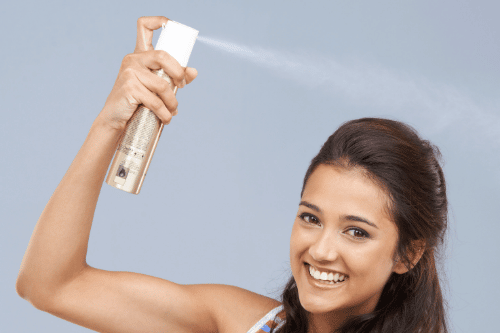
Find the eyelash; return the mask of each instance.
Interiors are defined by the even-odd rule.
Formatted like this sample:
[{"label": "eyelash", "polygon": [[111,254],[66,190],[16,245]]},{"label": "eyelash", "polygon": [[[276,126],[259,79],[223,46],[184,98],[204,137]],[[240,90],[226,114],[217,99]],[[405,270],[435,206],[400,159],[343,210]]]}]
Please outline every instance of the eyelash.
[{"label": "eyelash", "polygon": [[[362,240],[370,238],[370,236],[367,232],[362,229],[356,227],[352,227],[347,230],[347,232],[352,231],[355,233],[361,233],[362,235],[363,236],[349,235],[353,238],[357,240]],[[303,213],[297,216],[302,219],[305,222],[309,224],[320,224],[319,219],[315,216],[311,214],[307,213]],[[312,218],[316,220],[316,222],[310,222],[305,219],[307,218]]]}]

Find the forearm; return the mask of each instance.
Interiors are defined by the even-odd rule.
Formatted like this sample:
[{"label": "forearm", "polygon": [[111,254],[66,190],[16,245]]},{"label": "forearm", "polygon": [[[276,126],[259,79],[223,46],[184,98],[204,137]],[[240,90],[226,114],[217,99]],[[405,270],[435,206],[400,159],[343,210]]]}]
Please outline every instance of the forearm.
[{"label": "forearm", "polygon": [[86,267],[86,257],[89,237],[94,213],[99,195],[107,169],[110,163],[120,136],[120,131],[108,129],[96,118],[84,143],[44,209],[36,225],[22,262],[16,285],[18,293],[25,298],[35,297],[36,294],[53,292],[60,286],[68,281]]}]

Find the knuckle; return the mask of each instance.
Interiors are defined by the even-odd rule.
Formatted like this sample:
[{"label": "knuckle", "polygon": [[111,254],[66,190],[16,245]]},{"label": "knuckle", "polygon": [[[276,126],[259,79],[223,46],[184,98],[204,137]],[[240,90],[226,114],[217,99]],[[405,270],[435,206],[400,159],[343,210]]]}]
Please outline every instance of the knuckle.
[{"label": "knuckle", "polygon": [[151,105],[153,108],[153,109],[158,111],[162,109],[163,106],[164,108],[164,105],[162,101],[158,99],[156,99],[152,101]]},{"label": "knuckle", "polygon": [[146,17],[142,16],[140,17],[139,17],[137,21],[137,25],[144,25],[144,23],[146,19]]},{"label": "knuckle", "polygon": [[167,61],[170,60],[170,56],[167,51],[161,50],[155,50],[152,52],[155,52],[156,56],[160,58],[159,59],[163,61]]},{"label": "knuckle", "polygon": [[121,72],[120,76],[124,81],[128,82],[136,78],[136,76],[135,72],[132,68],[128,67],[125,67]]},{"label": "knuckle", "polygon": [[178,105],[178,101],[176,100],[174,100],[171,105],[172,109],[173,110],[177,109]]},{"label": "knuckle", "polygon": [[160,50],[157,56],[159,60],[159,62],[165,65],[171,64],[172,58],[166,51]]},{"label": "knuckle", "polygon": [[173,74],[172,74],[174,79],[180,81],[182,81],[184,78],[184,70],[183,72],[182,68],[175,66],[177,67],[173,68]]},{"label": "knuckle", "polygon": [[133,61],[132,58],[133,60],[133,54],[127,54],[123,59],[122,63],[125,64],[127,64]]},{"label": "knuckle", "polygon": [[158,116],[164,124],[169,124],[172,117],[170,112],[165,108],[158,112]]},{"label": "knuckle", "polygon": [[129,77],[135,76],[135,71],[132,67],[128,66],[124,68],[123,67],[122,73],[127,77],[131,76]]},{"label": "knuckle", "polygon": [[156,54],[159,60],[163,65],[168,66],[171,72],[171,77],[175,79],[180,80],[184,77],[184,73],[183,69],[179,66],[177,64],[176,60],[169,54],[165,51],[161,50],[154,51],[156,52],[160,52]]},{"label": "knuckle", "polygon": [[167,91],[170,87],[169,83],[164,80],[162,80],[159,85],[159,89],[160,88],[162,92]]},{"label": "knuckle", "polygon": [[128,54],[123,58],[122,62],[121,67],[123,70],[124,68],[131,67],[134,63],[136,61],[136,57],[132,54]]}]

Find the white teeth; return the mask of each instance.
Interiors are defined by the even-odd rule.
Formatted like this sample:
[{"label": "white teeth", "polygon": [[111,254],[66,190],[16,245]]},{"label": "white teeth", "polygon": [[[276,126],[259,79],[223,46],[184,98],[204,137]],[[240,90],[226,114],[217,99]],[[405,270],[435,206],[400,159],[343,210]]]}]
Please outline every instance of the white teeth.
[{"label": "white teeth", "polygon": [[329,281],[329,283],[334,283],[341,282],[345,280],[345,276],[338,273],[333,274],[332,272],[328,273],[324,272],[320,272],[314,268],[310,265],[309,266],[309,272],[311,276],[318,280],[327,281]]}]

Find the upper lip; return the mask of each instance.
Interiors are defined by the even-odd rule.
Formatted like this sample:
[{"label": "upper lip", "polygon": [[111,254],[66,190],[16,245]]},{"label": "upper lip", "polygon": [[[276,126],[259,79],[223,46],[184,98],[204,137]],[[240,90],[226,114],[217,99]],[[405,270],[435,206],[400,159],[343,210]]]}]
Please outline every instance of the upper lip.
[{"label": "upper lip", "polygon": [[316,265],[310,264],[306,262],[307,265],[311,266],[316,270],[322,272],[331,273],[336,274],[337,273],[340,275],[348,276],[347,274],[339,271],[323,267]]}]

